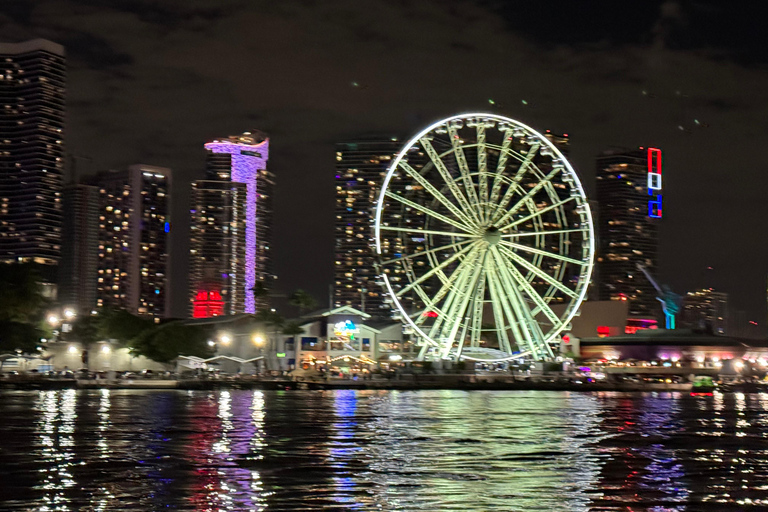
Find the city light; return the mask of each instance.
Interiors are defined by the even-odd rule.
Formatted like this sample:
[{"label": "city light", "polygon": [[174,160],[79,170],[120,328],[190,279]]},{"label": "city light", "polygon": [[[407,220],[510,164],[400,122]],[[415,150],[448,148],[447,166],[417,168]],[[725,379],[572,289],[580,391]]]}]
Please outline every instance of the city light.
[{"label": "city light", "polygon": [[231,335],[227,334],[223,334],[219,336],[219,339],[223,345],[229,345],[232,341],[232,339]]},{"label": "city light", "polygon": [[76,315],[75,311],[71,309],[65,309],[64,312],[64,317],[68,320],[72,320]]},{"label": "city light", "polygon": [[111,349],[109,345],[103,345],[101,349],[101,351],[105,354],[109,354],[111,351]]},{"label": "city light", "polygon": [[60,320],[58,316],[52,314],[47,317],[47,319],[48,323],[53,326],[55,326],[59,324]]},{"label": "city light", "polygon": [[259,346],[263,345],[264,341],[265,341],[263,337],[259,335],[254,335],[252,338],[253,343],[258,346]]},{"label": "city light", "polygon": [[78,350],[76,346],[74,345],[70,345],[68,348],[68,352],[71,354],[75,354]]}]

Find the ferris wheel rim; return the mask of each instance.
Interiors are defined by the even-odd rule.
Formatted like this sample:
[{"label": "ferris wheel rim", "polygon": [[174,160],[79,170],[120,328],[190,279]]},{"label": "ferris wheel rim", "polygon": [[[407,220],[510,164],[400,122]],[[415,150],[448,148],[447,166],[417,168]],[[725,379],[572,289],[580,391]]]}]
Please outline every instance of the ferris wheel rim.
[{"label": "ferris wheel rim", "polygon": [[[565,262],[580,265],[582,268],[573,294],[568,294],[572,300],[566,308],[565,315],[559,320],[560,326],[556,328],[551,329],[543,339],[543,345],[547,345],[560,335],[576,314],[579,306],[586,297],[589,282],[593,271],[595,246],[594,227],[591,212],[583,186],[578,175],[570,163],[556,146],[537,130],[519,121],[502,115],[478,112],[470,112],[455,115],[436,121],[419,132],[405,143],[392,162],[388,169],[382,184],[376,204],[374,226],[375,251],[377,255],[382,256],[382,230],[398,231],[398,228],[385,227],[381,225],[385,199],[388,195],[392,178],[400,167],[409,150],[419,143],[426,136],[442,126],[449,126],[450,121],[459,120],[465,121],[469,118],[475,118],[484,121],[488,120],[498,123],[503,122],[511,128],[521,129],[528,135],[534,136],[552,152],[552,159],[557,161],[563,168],[561,172],[569,176],[570,186],[577,191],[577,195],[572,195],[558,204],[550,207],[561,206],[570,201],[578,198],[585,214],[583,223],[577,228],[566,230],[556,230],[550,233],[543,234],[537,231],[522,233],[510,233],[502,234],[502,245],[510,249],[526,250],[531,251],[530,247],[514,244],[514,238],[528,236],[545,236],[549,234],[575,233],[580,232],[584,234],[582,244],[586,242],[587,246],[582,245],[582,260],[564,258]],[[441,347],[441,343],[423,331],[420,327],[403,308],[386,272],[380,275],[388,295],[393,298],[393,304],[406,323],[420,335],[423,340],[430,346]],[[510,219],[513,213],[525,207],[524,198],[517,201],[514,207],[514,211],[510,210],[495,218],[494,222]],[[457,238],[473,238],[471,233],[462,233],[432,232],[442,235],[447,235]],[[499,178],[501,166],[492,173],[488,170],[485,174],[493,174],[494,180]],[[501,230],[507,229],[523,221],[519,220],[503,226]],[[410,232],[420,232],[429,233],[429,230],[418,230],[410,228],[400,230]],[[467,223],[467,228],[480,228],[481,222],[471,224]],[[442,154],[457,153],[456,146],[452,149],[446,151]],[[560,288],[548,280],[550,286],[562,291],[564,287]],[[462,359],[474,360],[470,355],[460,355]],[[512,194],[507,202],[500,209],[504,209],[514,197]],[[430,155],[430,160],[436,167],[439,163]],[[454,180],[454,184],[466,179],[462,177]],[[510,150],[509,153],[519,159],[519,155]],[[478,146],[480,142],[473,144],[469,144],[465,147]],[[510,356],[507,361],[521,356]],[[482,203],[475,200],[474,205],[478,206]],[[445,247],[458,243],[452,237],[453,243]],[[540,254],[544,258],[552,254]],[[482,174],[482,170],[473,174],[476,175]],[[492,201],[486,199],[486,203],[490,205]],[[509,260],[508,255],[500,256]],[[529,217],[540,214],[531,213]],[[493,216],[497,215],[497,211],[493,211]],[[485,358],[481,361],[490,361]],[[474,239],[479,235],[475,233]],[[467,176],[474,175],[470,172]]]}]

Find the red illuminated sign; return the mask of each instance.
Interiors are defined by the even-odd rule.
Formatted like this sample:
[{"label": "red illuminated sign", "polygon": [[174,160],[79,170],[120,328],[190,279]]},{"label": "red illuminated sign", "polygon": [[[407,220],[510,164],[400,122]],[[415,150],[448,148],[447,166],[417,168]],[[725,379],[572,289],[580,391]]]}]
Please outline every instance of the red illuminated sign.
[{"label": "red illuminated sign", "polygon": [[200,289],[196,294],[193,304],[193,318],[205,318],[224,315],[224,301],[219,291],[213,290],[208,290]]}]

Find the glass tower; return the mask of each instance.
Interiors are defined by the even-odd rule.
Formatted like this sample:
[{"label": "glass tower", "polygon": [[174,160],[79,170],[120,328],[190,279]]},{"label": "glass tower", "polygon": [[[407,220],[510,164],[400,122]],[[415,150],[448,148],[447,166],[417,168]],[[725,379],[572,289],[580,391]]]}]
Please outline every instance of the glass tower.
[{"label": "glass tower", "polygon": [[360,139],[336,144],[336,201],[335,238],[334,307],[348,305],[372,315],[387,317],[391,315],[390,306],[385,301],[382,288],[376,281],[375,255],[371,249],[373,218],[379,188],[389,167],[403,143],[394,137],[376,137],[378,138]]},{"label": "glass tower", "polygon": [[64,163],[63,135],[65,107],[65,60],[63,46],[45,40],[38,39],[16,44],[0,44],[0,262],[32,262],[48,266],[54,271],[44,279],[52,279],[60,256],[62,214],[61,208],[62,175]]},{"label": "glass tower", "polygon": [[644,266],[653,277],[658,273],[658,228],[661,209],[653,209],[656,196],[656,189],[649,189],[649,149],[641,148],[636,150],[617,149],[604,152],[597,159],[597,200],[598,204],[597,227],[598,244],[597,260],[598,290],[599,300],[629,300],[629,313],[632,317],[654,319],[660,317],[661,307],[656,299],[657,293],[653,285],[638,268],[638,264]]}]

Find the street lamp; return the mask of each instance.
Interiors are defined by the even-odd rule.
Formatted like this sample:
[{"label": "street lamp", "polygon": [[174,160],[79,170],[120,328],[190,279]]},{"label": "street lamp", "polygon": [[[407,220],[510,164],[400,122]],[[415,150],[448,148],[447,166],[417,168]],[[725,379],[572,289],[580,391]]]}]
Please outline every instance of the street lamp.
[{"label": "street lamp", "polygon": [[222,344],[224,345],[228,345],[232,342],[232,337],[228,334],[224,333],[226,334],[221,334],[219,338]]},{"label": "street lamp", "polygon": [[264,339],[261,335],[255,334],[252,338],[253,343],[257,346],[261,347],[264,343]]},{"label": "street lamp", "polygon": [[64,310],[64,317],[68,320],[72,320],[76,315],[75,311],[69,308]]},{"label": "street lamp", "polygon": [[54,314],[50,314],[47,318],[47,320],[51,326],[55,327],[59,324],[60,320],[58,316]]}]

